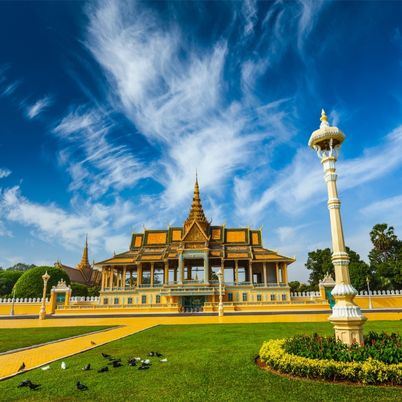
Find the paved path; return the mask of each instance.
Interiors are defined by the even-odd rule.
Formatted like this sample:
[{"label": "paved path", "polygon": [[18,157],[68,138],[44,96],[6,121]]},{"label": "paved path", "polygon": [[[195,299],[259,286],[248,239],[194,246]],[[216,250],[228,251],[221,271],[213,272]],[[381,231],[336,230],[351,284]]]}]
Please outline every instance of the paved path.
[{"label": "paved path", "polygon": [[[158,325],[197,324],[255,323],[264,322],[319,322],[327,321],[328,315],[320,314],[289,315],[228,315],[223,317],[198,315],[167,317],[160,316],[146,317],[94,317],[88,318],[77,316],[73,318],[62,318],[46,320],[31,319],[5,320],[1,322],[1,328],[27,328],[82,326],[93,326],[116,325],[120,326],[110,330],[81,336],[35,347],[0,356],[0,380],[15,375],[22,362],[26,364],[26,370],[29,370],[107,343]],[[374,320],[401,319],[401,313],[368,313],[368,318]]]}]

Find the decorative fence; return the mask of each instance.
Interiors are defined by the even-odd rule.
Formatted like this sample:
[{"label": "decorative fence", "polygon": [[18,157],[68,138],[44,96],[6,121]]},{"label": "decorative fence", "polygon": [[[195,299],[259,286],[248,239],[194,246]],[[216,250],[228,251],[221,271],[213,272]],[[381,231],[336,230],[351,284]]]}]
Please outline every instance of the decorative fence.
[{"label": "decorative fence", "polygon": [[81,296],[70,297],[70,303],[85,302],[99,302],[99,299],[101,299],[97,296],[89,296],[87,297]]},{"label": "decorative fence", "polygon": [[[0,303],[6,304],[7,303],[13,303],[11,302],[18,303],[41,303],[43,300],[43,298],[0,298]],[[49,301],[47,297],[45,300],[47,302]]]},{"label": "decorative fence", "polygon": [[[373,296],[382,296],[387,295],[391,296],[396,295],[402,295],[402,290],[372,290],[374,291],[370,291],[370,295]],[[290,293],[291,297],[320,297],[320,292],[316,292],[312,291],[314,292],[298,292]],[[362,291],[359,291],[357,297],[360,296],[368,296],[369,292],[366,290]]]}]

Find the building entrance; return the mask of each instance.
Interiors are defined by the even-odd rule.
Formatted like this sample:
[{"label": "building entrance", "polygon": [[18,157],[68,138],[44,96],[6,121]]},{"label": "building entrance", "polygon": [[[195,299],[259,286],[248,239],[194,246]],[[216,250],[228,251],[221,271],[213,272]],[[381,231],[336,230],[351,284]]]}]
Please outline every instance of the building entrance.
[{"label": "building entrance", "polygon": [[196,295],[198,296],[182,296],[181,299],[181,311],[184,312],[202,312],[205,301],[205,296],[200,296]]}]

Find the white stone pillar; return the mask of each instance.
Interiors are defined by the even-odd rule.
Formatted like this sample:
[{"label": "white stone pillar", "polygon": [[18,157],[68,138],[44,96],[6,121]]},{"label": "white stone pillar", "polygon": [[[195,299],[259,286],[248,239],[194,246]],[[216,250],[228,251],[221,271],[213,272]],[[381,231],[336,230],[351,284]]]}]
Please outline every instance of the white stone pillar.
[{"label": "white stone pillar", "polygon": [[264,286],[267,287],[267,269],[266,262],[263,262],[263,274]]},{"label": "white stone pillar", "polygon": [[209,283],[209,264],[208,255],[208,251],[204,253],[204,283],[207,284]]}]

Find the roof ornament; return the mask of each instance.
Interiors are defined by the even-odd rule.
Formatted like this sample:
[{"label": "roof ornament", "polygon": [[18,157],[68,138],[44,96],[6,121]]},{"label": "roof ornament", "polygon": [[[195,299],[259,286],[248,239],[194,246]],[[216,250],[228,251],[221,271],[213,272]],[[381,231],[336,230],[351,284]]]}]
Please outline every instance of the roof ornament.
[{"label": "roof ornament", "polygon": [[327,116],[324,109],[321,110],[321,114],[320,121],[321,121],[320,128],[329,127],[328,120]]}]

